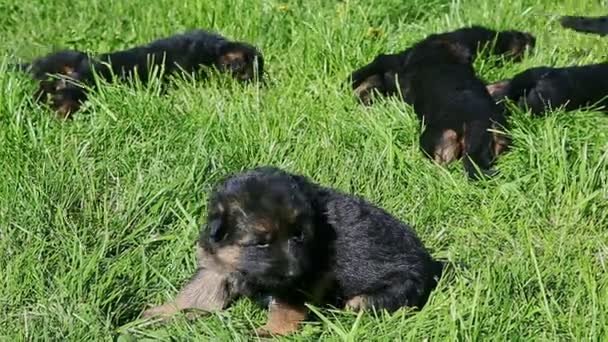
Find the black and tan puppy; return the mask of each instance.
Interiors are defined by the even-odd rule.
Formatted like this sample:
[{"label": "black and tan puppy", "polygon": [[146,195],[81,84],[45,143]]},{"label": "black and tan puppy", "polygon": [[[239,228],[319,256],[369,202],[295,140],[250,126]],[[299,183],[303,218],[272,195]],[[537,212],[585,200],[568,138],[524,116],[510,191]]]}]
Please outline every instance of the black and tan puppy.
[{"label": "black and tan puppy", "polygon": [[78,110],[82,102],[87,98],[83,88],[79,84],[79,76],[78,71],[88,68],[89,62],[89,56],[83,52],[71,50],[62,50],[37,59],[30,63],[19,65],[18,69],[29,72],[34,80],[38,82],[39,86],[34,95],[34,100],[47,103],[62,117],[67,117],[72,113]]},{"label": "black and tan puppy", "polygon": [[222,310],[239,297],[270,297],[268,321],[257,333],[263,334],[287,334],[296,330],[307,313],[305,303],[349,308],[355,310],[371,309],[393,311],[403,307],[423,307],[442,273],[443,265],[431,257],[412,229],[381,209],[360,198],[312,183],[305,177],[288,173],[274,167],[263,167],[232,176],[220,184],[210,197],[208,209],[208,223],[203,229],[197,246],[198,262],[197,272],[178,294],[174,301],[145,311],[144,316],[168,316],[182,310],[195,309],[206,311]]},{"label": "black and tan puppy", "polygon": [[564,16],[560,18],[560,24],[565,28],[571,29],[575,31],[586,33],[597,34],[603,36],[608,34],[608,16],[593,17],[581,16]]},{"label": "black and tan puppy", "polygon": [[[531,51],[534,47],[536,42],[535,37],[528,33],[516,31],[496,31],[480,26],[472,26],[429,36],[423,40],[442,40],[460,44],[463,48],[467,49],[473,61],[479,53],[486,55],[499,55],[512,60],[519,61],[527,51]],[[373,92],[385,96],[392,96],[397,94],[400,87],[397,75],[403,71],[411,49],[411,47],[401,52],[394,54],[382,54],[378,56],[370,63],[352,73],[350,77],[351,85],[356,95],[364,104],[370,105]]]},{"label": "black and tan puppy", "polygon": [[508,99],[516,103],[523,109],[529,109],[534,115],[540,115],[553,108],[561,108],[565,110],[573,110],[589,106],[597,106],[606,111],[608,103],[608,63],[602,63],[590,65],[557,68],[547,67],[535,67],[518,74],[510,80],[501,81],[487,86],[495,100]]},{"label": "black and tan puppy", "polygon": [[[219,71],[229,73],[236,79],[240,81],[251,81],[255,79],[261,79],[263,71],[263,58],[255,47],[247,43],[230,41],[218,34],[200,30],[195,30],[157,40],[146,45],[100,55],[94,59],[94,65],[84,71],[94,71],[105,79],[109,79],[114,76],[124,79],[137,75],[140,81],[145,83],[154,68],[162,70],[164,77],[179,72],[184,72],[193,76],[204,71],[204,67],[214,67]],[[86,79],[91,78],[90,74],[81,76]]]},{"label": "black and tan puppy", "polygon": [[465,170],[471,179],[476,179],[483,175],[491,175],[495,172],[489,169],[498,155],[507,149],[509,142],[508,137],[500,132],[508,126],[502,105],[497,105],[488,92],[485,85],[476,75],[472,65],[470,50],[462,45],[441,39],[424,40],[411,48],[404,72],[398,75],[402,82],[405,101],[412,104],[414,110],[423,125],[420,141],[421,148],[425,154],[440,164],[446,164],[462,157]]},{"label": "black and tan puppy", "polygon": [[221,72],[228,73],[238,80],[245,82],[262,79],[263,71],[263,59],[261,53],[253,46],[247,43],[230,41],[218,34],[200,30],[194,30],[188,32],[157,40],[145,45],[124,50],[90,57],[83,53],[75,51],[64,51],[48,55],[31,63],[30,69],[35,79],[42,83],[36,97],[46,100],[50,98],[50,105],[64,116],[68,116],[79,108],[81,103],[86,99],[86,88],[95,86],[95,74],[108,82],[114,77],[121,81],[126,81],[136,76],[142,83],[146,83],[155,68],[164,77],[179,73],[185,73],[195,76],[203,74],[206,68],[215,68]]}]

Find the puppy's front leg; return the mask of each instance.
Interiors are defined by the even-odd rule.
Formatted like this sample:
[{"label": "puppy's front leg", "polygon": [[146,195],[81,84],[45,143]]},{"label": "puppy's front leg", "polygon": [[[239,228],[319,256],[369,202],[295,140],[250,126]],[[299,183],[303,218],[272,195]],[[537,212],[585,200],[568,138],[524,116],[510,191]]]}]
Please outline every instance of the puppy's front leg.
[{"label": "puppy's front leg", "polygon": [[257,334],[260,336],[283,335],[289,334],[298,330],[298,325],[306,318],[307,310],[304,304],[291,304],[273,297],[273,298],[269,305],[269,309],[268,318],[266,324],[257,330]]},{"label": "puppy's front leg", "polygon": [[174,301],[146,310],[143,315],[144,318],[159,316],[165,319],[181,310],[190,309],[195,309],[207,312],[212,312],[222,310],[233,300],[235,295],[231,285],[229,274],[223,274],[209,269],[199,268],[195,274],[191,279],[178,293]]}]

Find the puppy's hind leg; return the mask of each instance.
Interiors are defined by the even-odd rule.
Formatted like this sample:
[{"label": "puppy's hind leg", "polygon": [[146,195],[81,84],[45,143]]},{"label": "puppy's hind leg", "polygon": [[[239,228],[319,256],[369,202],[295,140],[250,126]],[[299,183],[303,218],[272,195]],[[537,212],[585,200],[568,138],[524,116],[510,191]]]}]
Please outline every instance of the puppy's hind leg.
[{"label": "puppy's hind leg", "polygon": [[372,104],[372,100],[374,93],[384,93],[384,85],[382,77],[379,75],[373,75],[361,82],[358,87],[354,89],[354,94],[358,97],[362,104],[368,106]]},{"label": "puppy's hind leg", "polygon": [[510,90],[511,84],[510,80],[506,80],[486,85],[486,88],[488,92],[496,102],[497,102],[509,97]]},{"label": "puppy's hind leg", "polygon": [[420,145],[421,149],[425,155],[441,165],[446,165],[459,158],[462,152],[459,140],[459,135],[455,129],[431,127],[429,125],[422,133],[420,139]]},{"label": "puppy's hind leg", "polygon": [[[403,307],[408,307],[421,309],[426,303],[432,290],[436,287],[438,279],[430,279],[427,283],[421,280],[408,278],[410,279],[401,279],[393,281],[390,286],[384,287],[380,292],[355,296],[347,301],[345,306],[347,310],[357,311],[370,309],[381,310],[385,310],[389,312],[393,312]],[[436,276],[439,278],[440,274]]]},{"label": "puppy's hind leg", "polygon": [[200,310],[206,312],[212,312],[222,310],[232,302],[236,295],[232,282],[228,274],[222,274],[212,270],[199,268],[195,274],[190,280],[179,292],[174,300],[163,305],[151,308],[145,311],[143,315],[144,318],[155,317],[157,316],[166,319],[172,315],[180,311],[190,309]]}]

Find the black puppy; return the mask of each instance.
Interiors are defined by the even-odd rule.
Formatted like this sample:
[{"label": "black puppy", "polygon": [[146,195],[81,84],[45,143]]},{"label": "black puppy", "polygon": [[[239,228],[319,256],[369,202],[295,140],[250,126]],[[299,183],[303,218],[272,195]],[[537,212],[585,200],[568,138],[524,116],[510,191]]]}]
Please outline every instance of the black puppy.
[{"label": "black puppy", "polygon": [[560,18],[560,23],[564,28],[568,28],[580,32],[596,34],[603,36],[608,34],[608,16],[595,17],[575,16],[564,16]]},{"label": "black puppy", "polygon": [[[239,81],[261,80],[263,73],[263,58],[259,51],[252,45],[242,42],[233,42],[217,34],[199,30],[195,30],[154,41],[149,44],[120,51],[89,57],[83,53],[75,51],[65,51],[48,55],[33,62],[30,68],[35,79],[42,81],[39,93],[46,96],[36,96],[43,99],[51,98],[51,106],[66,117],[79,109],[80,105],[86,98],[86,88],[95,86],[94,74],[109,82],[114,76],[123,82],[135,76],[143,83],[147,82],[152,70],[157,69],[164,77],[181,72],[195,76],[204,72],[204,68],[211,67],[230,74]],[[66,79],[72,80],[66,83]]]},{"label": "black puppy", "polygon": [[256,298],[270,297],[268,322],[257,332],[261,334],[287,334],[295,331],[307,312],[305,303],[346,307],[354,310],[371,309],[394,311],[402,307],[423,307],[442,273],[443,264],[432,258],[411,228],[402,223],[385,211],[360,198],[315,184],[303,176],[291,174],[273,167],[263,167],[232,176],[220,184],[210,197],[208,209],[208,223],[202,230],[198,245],[198,269],[195,275],[170,303],[147,310],[143,316],[168,316],[184,309],[197,309],[205,311],[221,310],[240,296]]},{"label": "black puppy", "polygon": [[557,68],[547,67],[538,67],[529,69],[516,75],[510,80],[502,81],[488,85],[488,89],[497,101],[505,98],[515,102],[523,109],[529,109],[534,115],[540,115],[552,108],[561,107],[566,110],[573,110],[588,106],[601,106],[605,111],[608,104],[608,63],[602,63],[590,65]]},{"label": "black puppy", "polygon": [[441,39],[430,39],[417,44],[411,48],[404,72],[398,74],[402,84],[405,101],[412,104],[413,108],[424,127],[420,137],[420,146],[425,154],[440,164],[446,164],[462,157],[465,170],[471,179],[476,179],[482,175],[492,175],[490,168],[497,156],[508,148],[510,140],[499,131],[508,126],[502,105],[497,105],[486,89],[485,85],[476,75],[471,62],[470,48]]},{"label": "black puppy", "polygon": [[[467,49],[473,60],[480,52],[486,55],[501,55],[509,59],[517,61],[523,57],[526,51],[530,51],[534,48],[536,41],[535,37],[528,33],[516,31],[496,31],[479,26],[472,26],[459,29],[449,32],[430,35],[424,40],[441,40],[456,43]],[[350,77],[351,85],[357,97],[366,105],[371,104],[371,95],[375,92],[385,96],[392,96],[397,94],[400,87],[397,75],[403,71],[409,55],[411,47],[401,52],[394,54],[382,54],[378,56],[370,63],[352,73]]]}]

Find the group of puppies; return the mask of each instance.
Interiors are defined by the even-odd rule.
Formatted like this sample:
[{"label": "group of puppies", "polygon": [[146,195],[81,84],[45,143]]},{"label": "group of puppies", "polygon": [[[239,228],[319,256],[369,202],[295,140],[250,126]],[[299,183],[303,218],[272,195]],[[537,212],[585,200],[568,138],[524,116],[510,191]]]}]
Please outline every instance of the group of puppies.
[{"label": "group of puppies", "polygon": [[[207,219],[197,243],[197,271],[171,302],[144,311],[144,317],[168,318],[180,311],[212,312],[224,309],[240,297],[248,297],[269,308],[268,322],[256,332],[260,335],[283,335],[295,331],[307,315],[306,303],[358,310],[372,309],[394,311],[402,307],[422,308],[444,272],[445,263],[433,258],[411,228],[383,210],[358,197],[316,184],[305,177],[272,167],[261,167],[230,176],[218,184],[209,197]],[[608,64],[560,68],[543,67],[530,69],[508,80],[487,85],[476,75],[472,61],[479,55],[497,55],[517,61],[535,46],[535,38],[529,33],[514,31],[497,32],[478,25],[428,37],[399,53],[379,55],[369,64],[353,72],[350,79],[354,91],[364,104],[372,104],[375,94],[399,96],[413,107],[424,127],[420,139],[421,149],[438,163],[448,163],[462,157],[466,172],[473,178],[492,174],[491,166],[497,156],[508,148],[510,141],[504,131],[507,127],[507,112],[502,100],[507,98],[539,115],[552,107],[578,108],[597,103],[608,93],[608,80],[603,79]],[[145,84],[154,68],[160,68],[163,79],[178,73],[206,77],[208,68],[214,68],[244,82],[263,80],[263,58],[258,49],[247,43],[231,41],[214,33],[198,30],[155,41],[147,45],[95,56],[73,50],[57,52],[18,67],[30,72],[39,83],[35,99],[47,103],[63,117],[68,117],[80,108],[90,90],[98,86],[97,78],[127,82],[135,77]],[[578,24],[600,19],[579,17],[563,21],[564,26]]]},{"label": "group of puppies", "polygon": [[[376,95],[391,96],[396,95],[412,106],[423,126],[420,138],[420,148],[426,156],[443,165],[462,159],[466,173],[472,180],[496,174],[492,167],[499,155],[507,150],[511,142],[508,134],[508,112],[504,100],[509,100],[537,115],[558,107],[571,110],[591,105],[606,106],[608,91],[608,80],[604,77],[608,72],[608,63],[558,68],[542,66],[530,69],[516,75],[511,79],[486,85],[476,74],[472,66],[474,59],[480,55],[519,61],[534,48],[537,39],[529,33],[514,31],[496,31],[479,26],[472,26],[445,33],[431,35],[397,54],[381,54],[370,63],[352,73],[349,80],[355,93],[364,105],[370,105]],[[210,68],[226,73],[243,82],[261,81],[264,73],[263,57],[259,50],[251,44],[231,41],[221,35],[201,30],[194,30],[125,50],[93,56],[81,51],[67,50],[56,52],[19,66],[20,70],[27,70],[39,84],[34,99],[49,104],[62,118],[70,117],[87,100],[87,93],[98,86],[96,76],[107,82],[116,79],[123,82],[138,80],[145,84],[155,72],[164,80],[176,74],[205,78]],[[585,32],[603,34],[608,31],[607,17],[562,17],[562,26]]]},{"label": "group of puppies", "polygon": [[[397,96],[412,106],[423,126],[420,138],[420,147],[424,154],[440,164],[447,164],[459,159],[463,160],[464,167],[471,180],[497,173],[491,167],[497,157],[508,149],[511,140],[505,133],[508,128],[506,100],[516,103],[520,108],[528,110],[535,115],[540,115],[553,108],[572,110],[592,105],[605,109],[608,104],[608,63],[557,68],[544,66],[529,69],[516,75],[511,79],[486,85],[476,74],[472,66],[474,59],[479,55],[494,55],[504,59],[519,61],[536,46],[536,38],[529,33],[514,31],[497,32],[480,26],[473,26],[445,33],[432,35],[396,54],[381,54],[370,63],[351,73],[352,88],[363,104],[370,105],[376,95],[387,96]],[[582,17],[565,17],[561,19],[562,25],[581,31],[590,32],[600,31],[598,26],[591,25],[606,19]]]}]

